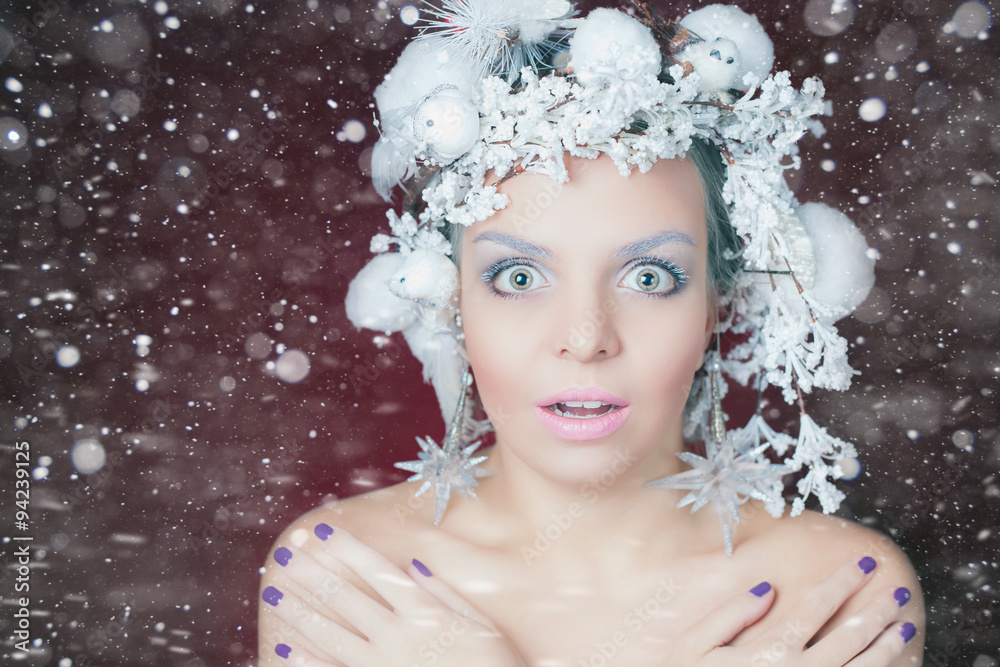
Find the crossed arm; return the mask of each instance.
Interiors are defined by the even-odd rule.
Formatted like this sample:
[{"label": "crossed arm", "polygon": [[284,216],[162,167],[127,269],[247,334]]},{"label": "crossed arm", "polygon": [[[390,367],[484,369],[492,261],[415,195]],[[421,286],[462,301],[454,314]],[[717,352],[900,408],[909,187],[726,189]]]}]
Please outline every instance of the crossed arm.
[{"label": "crossed arm", "polygon": [[[318,521],[309,530],[307,522],[282,536],[269,556],[261,586],[259,630],[259,664],[310,667],[414,667],[431,664],[461,667],[524,667],[527,663],[509,637],[454,589],[416,560],[401,568],[343,528]],[[662,654],[618,658],[624,664],[676,665],[704,667],[779,665],[874,667],[919,664],[923,617],[904,619],[909,596],[920,592],[911,571],[901,587],[874,591],[869,586],[874,560],[860,555],[834,570],[780,618],[761,620],[775,601],[776,591],[768,585],[755,586],[752,591],[738,593],[695,623]],[[731,643],[743,630],[756,630],[748,640]],[[666,634],[677,621],[663,619],[661,631]],[[799,629],[790,641],[788,627]],[[646,632],[656,633],[655,623]]]}]

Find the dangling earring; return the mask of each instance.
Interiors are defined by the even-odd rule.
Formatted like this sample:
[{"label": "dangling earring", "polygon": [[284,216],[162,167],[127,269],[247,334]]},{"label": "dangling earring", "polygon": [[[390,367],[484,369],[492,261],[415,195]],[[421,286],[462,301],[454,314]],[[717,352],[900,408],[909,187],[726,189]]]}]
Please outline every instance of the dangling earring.
[{"label": "dangling earring", "polygon": [[435,491],[435,525],[439,525],[448,503],[453,489],[469,497],[476,498],[474,487],[478,486],[476,478],[494,475],[495,471],[477,467],[489,457],[483,456],[472,457],[473,452],[481,445],[481,440],[463,447],[463,434],[465,430],[465,409],[468,391],[473,381],[472,373],[466,368],[463,373],[457,406],[441,447],[429,436],[416,439],[422,450],[418,455],[418,460],[394,463],[395,467],[415,473],[407,481],[424,481],[413,497],[418,497],[433,487]]},{"label": "dangling earring", "polygon": [[751,497],[766,501],[772,499],[762,489],[787,472],[785,466],[767,463],[761,456],[764,447],[740,453],[735,450],[732,438],[726,433],[721,384],[724,380],[721,373],[721,363],[717,339],[705,363],[705,370],[708,376],[710,406],[704,457],[688,452],[680,452],[676,455],[693,469],[646,483],[647,487],[692,490],[678,503],[677,508],[692,505],[692,513],[712,501],[722,530],[727,556],[733,556],[733,527],[741,520],[739,506]]}]

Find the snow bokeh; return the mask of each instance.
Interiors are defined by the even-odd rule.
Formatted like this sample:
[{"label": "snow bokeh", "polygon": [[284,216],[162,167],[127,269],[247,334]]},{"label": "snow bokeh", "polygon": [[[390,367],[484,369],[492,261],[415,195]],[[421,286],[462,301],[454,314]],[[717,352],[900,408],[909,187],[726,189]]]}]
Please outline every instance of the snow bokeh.
[{"label": "snow bokeh", "polygon": [[[0,239],[2,442],[32,444],[32,662],[39,665],[253,665],[258,570],[274,537],[293,518],[327,499],[355,495],[405,478],[391,463],[414,458],[414,437],[445,432],[435,397],[400,337],[355,332],[343,308],[348,282],[371,257],[367,245],[374,231],[389,231],[382,202],[371,185],[372,92],[415,29],[417,2],[159,1],[61,4],[0,14]],[[929,605],[928,664],[997,664],[1000,500],[1000,432],[998,426],[1000,243],[996,229],[1000,111],[992,5],[983,1],[870,4],[842,0],[799,0],[754,9],[775,43],[776,63],[798,82],[812,74],[823,78],[833,107],[824,135],[802,141],[803,171],[788,174],[799,199],[832,205],[851,216],[877,255],[876,284],[855,314],[839,323],[861,375],[848,393],[816,397],[809,408],[836,436],[857,444],[860,463],[842,461],[847,499],[841,513],[892,535],[917,565]],[[775,402],[771,423],[798,420]],[[665,16],[684,13],[653,2]],[[729,410],[742,409],[734,390]]]}]

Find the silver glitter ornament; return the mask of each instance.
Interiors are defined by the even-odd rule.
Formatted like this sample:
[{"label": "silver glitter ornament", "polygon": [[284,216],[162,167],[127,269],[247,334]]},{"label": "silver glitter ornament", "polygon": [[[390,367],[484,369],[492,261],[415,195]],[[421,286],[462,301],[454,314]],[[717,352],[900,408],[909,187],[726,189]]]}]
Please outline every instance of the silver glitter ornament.
[{"label": "silver glitter ornament", "polygon": [[467,370],[463,376],[459,402],[446,434],[443,446],[438,446],[436,442],[428,436],[424,438],[416,437],[422,451],[418,454],[419,460],[394,463],[395,467],[415,473],[407,481],[424,481],[413,497],[418,497],[433,487],[435,492],[435,525],[439,525],[453,489],[468,497],[476,498],[474,487],[478,486],[476,478],[494,475],[495,471],[477,467],[489,457],[485,456],[472,457],[473,452],[481,445],[480,440],[462,448],[462,436],[467,392],[472,383],[472,375]]},{"label": "silver glitter ornament", "polygon": [[692,491],[681,499],[677,507],[692,505],[692,513],[712,501],[722,530],[727,556],[733,556],[733,533],[735,524],[740,522],[740,505],[752,497],[765,502],[773,501],[775,483],[790,471],[787,466],[769,463],[762,455],[771,444],[765,443],[743,452],[737,451],[733,438],[726,433],[718,383],[720,374],[718,356],[714,353],[708,362],[712,399],[710,422],[710,437],[706,439],[706,457],[683,451],[676,455],[693,469],[649,482],[645,486],[655,488],[688,489]]}]

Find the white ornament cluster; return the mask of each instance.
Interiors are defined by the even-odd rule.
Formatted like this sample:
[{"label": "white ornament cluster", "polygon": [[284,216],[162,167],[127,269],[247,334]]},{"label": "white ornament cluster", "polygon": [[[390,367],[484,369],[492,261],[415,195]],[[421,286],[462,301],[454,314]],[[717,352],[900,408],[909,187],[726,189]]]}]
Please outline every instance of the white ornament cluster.
[{"label": "white ornament cluster", "polygon": [[[558,182],[568,181],[564,155],[612,158],[622,174],[647,171],[658,160],[684,156],[695,139],[713,143],[726,161],[727,179],[723,191],[731,223],[743,240],[743,270],[730,298],[731,316],[716,329],[748,337],[719,362],[723,373],[742,384],[776,385],[790,404],[814,388],[845,390],[854,372],[847,362],[847,345],[833,323],[862,302],[873,281],[873,262],[863,237],[846,216],[822,204],[799,204],[786,184],[784,170],[798,167],[797,142],[807,131],[822,131],[814,117],[824,113],[823,85],[812,77],[796,90],[787,72],[772,73],[773,47],[757,20],[736,7],[715,4],[688,15],[679,25],[659,24],[657,32],[625,12],[598,8],[581,20],[567,1],[444,0],[422,37],[409,44],[376,92],[382,135],[372,154],[374,185],[387,200],[397,185],[404,186],[410,211],[388,214],[392,235],[376,234],[370,250],[400,257],[398,262],[379,262],[380,254],[359,276],[348,295],[348,314],[357,326],[403,332],[438,393],[446,421],[452,420],[465,361],[457,321],[457,274],[447,267],[451,247],[441,231],[448,225],[474,225],[510,203],[496,188],[501,181],[525,171],[544,174]],[[701,490],[687,499],[697,505],[717,500],[721,521],[750,496],[762,499],[776,516],[783,512],[781,475],[806,468],[792,512],[799,513],[810,494],[818,497],[825,513],[835,510],[843,496],[830,482],[839,476],[838,459],[856,456],[854,449],[817,426],[803,410],[800,434],[789,457],[790,437],[773,432],[760,415],[711,446],[708,459],[686,455],[695,470],[674,482]],[[704,430],[709,392],[703,390],[687,435]],[[664,41],[664,30],[678,33],[676,50]],[[785,462],[773,466],[764,453],[769,449]],[[733,525],[723,523],[729,547]]]}]

